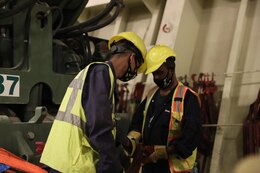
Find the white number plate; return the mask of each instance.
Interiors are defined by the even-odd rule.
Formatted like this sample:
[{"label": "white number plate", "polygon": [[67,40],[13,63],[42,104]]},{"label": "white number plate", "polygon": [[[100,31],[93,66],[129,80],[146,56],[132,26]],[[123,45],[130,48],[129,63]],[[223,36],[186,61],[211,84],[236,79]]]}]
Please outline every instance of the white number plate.
[{"label": "white number plate", "polygon": [[0,75],[0,96],[18,97],[20,96],[20,76],[15,75],[1,74]]}]

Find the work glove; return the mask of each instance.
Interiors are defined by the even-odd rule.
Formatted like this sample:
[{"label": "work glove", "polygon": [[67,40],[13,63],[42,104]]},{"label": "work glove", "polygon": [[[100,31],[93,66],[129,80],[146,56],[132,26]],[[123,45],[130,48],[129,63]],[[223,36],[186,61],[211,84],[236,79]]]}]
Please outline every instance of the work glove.
[{"label": "work glove", "polygon": [[134,131],[130,131],[132,132],[129,132],[128,136],[124,138],[124,139],[122,144],[126,155],[132,157],[133,157],[134,153],[135,153],[137,148],[140,149],[142,148],[142,145],[137,143],[139,142],[137,141],[139,141],[141,137],[141,133]]},{"label": "work glove", "polygon": [[132,157],[136,149],[136,145],[137,145],[135,140],[131,138],[127,137],[126,137],[125,141],[127,142],[122,143],[122,145],[124,149],[124,151],[126,155],[131,157],[131,155]]},{"label": "work glove", "polygon": [[150,163],[155,163],[158,161],[156,160],[163,159],[167,159],[168,157],[167,151],[166,150],[166,146],[160,145],[155,145],[153,146],[144,146],[143,151],[143,157],[142,162],[143,164]]}]

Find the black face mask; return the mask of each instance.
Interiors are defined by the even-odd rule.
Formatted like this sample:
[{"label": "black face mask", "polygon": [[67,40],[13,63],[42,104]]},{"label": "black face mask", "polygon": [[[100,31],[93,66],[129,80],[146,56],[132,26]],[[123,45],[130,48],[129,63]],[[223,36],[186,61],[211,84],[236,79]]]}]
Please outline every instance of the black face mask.
[{"label": "black face mask", "polygon": [[161,79],[154,79],[154,81],[159,88],[165,89],[169,87],[172,82],[172,80],[173,72],[170,78],[168,78],[169,70],[168,71],[168,72],[165,78]]},{"label": "black face mask", "polygon": [[133,73],[131,69],[130,57],[129,59],[128,68],[123,76],[120,78],[118,79],[124,82],[126,82],[132,79],[137,76],[137,69],[133,70],[135,71]]}]

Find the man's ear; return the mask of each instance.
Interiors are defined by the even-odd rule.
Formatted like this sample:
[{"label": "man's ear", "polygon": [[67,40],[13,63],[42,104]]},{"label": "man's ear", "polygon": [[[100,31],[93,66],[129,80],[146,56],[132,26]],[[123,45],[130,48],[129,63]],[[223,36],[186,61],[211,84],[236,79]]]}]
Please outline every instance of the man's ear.
[{"label": "man's ear", "polygon": [[128,55],[130,62],[130,64],[133,60],[133,55],[132,54],[134,53],[129,53]]},{"label": "man's ear", "polygon": [[131,61],[136,61],[136,54],[135,53],[131,53],[131,57],[130,55]]}]

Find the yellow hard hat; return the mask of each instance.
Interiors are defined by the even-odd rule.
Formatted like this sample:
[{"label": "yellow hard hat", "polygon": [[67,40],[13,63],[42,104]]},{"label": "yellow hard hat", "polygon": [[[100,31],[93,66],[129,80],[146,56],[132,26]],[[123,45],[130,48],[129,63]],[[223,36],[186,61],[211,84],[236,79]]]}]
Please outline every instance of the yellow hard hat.
[{"label": "yellow hard hat", "polygon": [[111,37],[108,44],[108,46],[109,50],[112,44],[124,39],[128,40],[129,41],[135,45],[135,46],[140,52],[144,61],[144,63],[139,67],[138,72],[139,73],[141,73],[145,71],[146,69],[146,65],[145,58],[147,50],[146,49],[144,42],[136,33],[132,32],[122,32],[116,35]]},{"label": "yellow hard hat", "polygon": [[146,59],[147,70],[146,70],[145,74],[147,74],[151,73],[155,71],[165,62],[168,57],[176,57],[176,55],[174,51],[169,47],[165,45],[156,45],[153,47],[147,52]]}]

